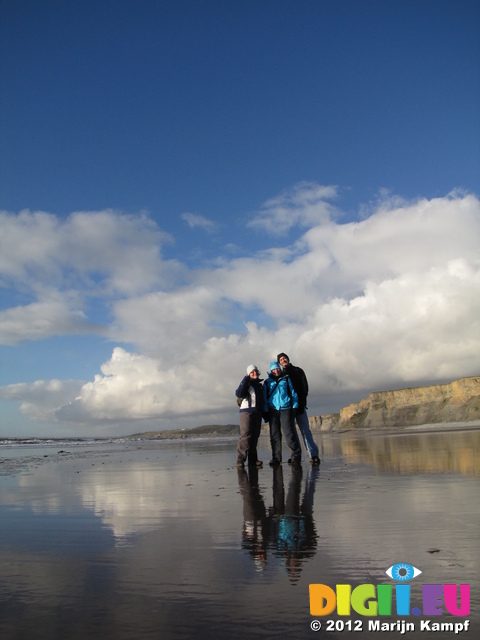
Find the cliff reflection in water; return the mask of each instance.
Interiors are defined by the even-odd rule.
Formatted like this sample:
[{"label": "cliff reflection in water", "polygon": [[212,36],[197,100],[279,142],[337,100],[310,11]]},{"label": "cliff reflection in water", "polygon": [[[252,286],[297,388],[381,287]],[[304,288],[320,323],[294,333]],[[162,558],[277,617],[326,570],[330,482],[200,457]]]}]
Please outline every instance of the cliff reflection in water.
[{"label": "cliff reflection in water", "polygon": [[480,476],[480,430],[426,433],[389,435],[388,436],[374,435],[363,436],[347,434],[336,440],[323,439],[322,450],[327,455],[344,455],[349,463],[362,463],[373,465],[378,471],[399,474],[434,473],[457,473],[474,477]]},{"label": "cliff reflection in water", "polygon": [[317,537],[313,515],[313,505],[316,482],[319,472],[319,467],[312,467],[305,475],[302,468],[289,468],[290,477],[286,496],[283,470],[281,466],[272,469],[273,476],[272,487],[272,505],[267,508],[258,482],[258,471],[254,468],[238,470],[238,482],[243,501],[243,513],[244,519],[242,539],[242,548],[249,550],[258,571],[262,571],[267,563],[268,553],[279,559],[280,563],[286,570],[292,584],[298,582],[304,561],[316,555]]}]

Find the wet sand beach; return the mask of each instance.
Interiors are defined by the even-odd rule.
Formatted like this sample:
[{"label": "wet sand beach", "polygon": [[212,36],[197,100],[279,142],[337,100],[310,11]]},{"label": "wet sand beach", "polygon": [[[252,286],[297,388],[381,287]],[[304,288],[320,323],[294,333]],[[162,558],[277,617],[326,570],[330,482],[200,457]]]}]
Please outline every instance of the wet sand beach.
[{"label": "wet sand beach", "polygon": [[[480,631],[479,523],[480,430],[471,430],[329,435],[318,437],[322,466],[313,469],[305,458],[300,470],[292,469],[285,461],[279,469],[269,468],[269,439],[261,438],[260,455],[265,467],[257,471],[235,467],[236,440],[217,440],[107,443],[78,447],[3,448],[0,452],[0,640],[128,639],[249,638],[380,638],[457,637],[453,631],[421,630],[421,622],[450,623],[469,621],[469,629],[458,632],[459,637],[478,638]],[[411,607],[422,607],[422,584],[471,584],[469,616],[397,616],[394,597],[392,615],[369,618],[354,612],[343,618],[332,613],[324,618],[310,615],[309,584],[395,585],[385,572],[396,563],[408,563],[423,573],[411,581]],[[389,631],[368,624],[375,620],[393,625]],[[310,628],[317,620],[323,625],[317,633]],[[413,629],[396,625],[401,621],[414,625]]]}]

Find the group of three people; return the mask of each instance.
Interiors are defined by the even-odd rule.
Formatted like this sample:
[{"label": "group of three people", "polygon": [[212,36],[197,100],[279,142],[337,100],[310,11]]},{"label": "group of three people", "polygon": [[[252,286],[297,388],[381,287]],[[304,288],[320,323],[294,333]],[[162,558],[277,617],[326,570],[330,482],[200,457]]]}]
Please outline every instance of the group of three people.
[{"label": "group of three people", "polygon": [[237,449],[237,466],[241,467],[248,461],[248,465],[262,467],[257,455],[257,443],[261,432],[262,418],[269,423],[272,456],[270,466],[280,465],[282,461],[282,430],[291,452],[290,464],[297,465],[301,464],[301,448],[295,425],[296,420],[300,430],[306,450],[312,463],[316,465],[320,463],[318,447],[314,441],[310,428],[306,408],[308,392],[308,383],[304,371],[299,367],[293,366],[285,353],[279,353],[276,361],[271,362],[269,375],[265,381],[260,380],[260,373],[256,365],[250,365],[236,392],[240,408],[239,414],[240,434]]}]

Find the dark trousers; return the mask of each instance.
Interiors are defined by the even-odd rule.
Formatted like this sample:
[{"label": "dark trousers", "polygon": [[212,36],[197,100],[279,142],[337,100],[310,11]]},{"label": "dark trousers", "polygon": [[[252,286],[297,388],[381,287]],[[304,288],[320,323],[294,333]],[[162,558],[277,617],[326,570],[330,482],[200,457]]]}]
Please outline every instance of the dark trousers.
[{"label": "dark trousers", "polygon": [[292,453],[292,458],[301,459],[301,448],[295,426],[294,413],[291,409],[277,411],[270,410],[269,415],[270,433],[270,437],[272,452],[272,458],[280,462],[282,461],[282,430],[286,441]]},{"label": "dark trousers", "polygon": [[262,415],[259,413],[239,412],[240,436],[237,448],[237,458],[244,461],[248,458],[248,464],[255,464],[257,460],[257,444],[261,429],[262,419]]}]

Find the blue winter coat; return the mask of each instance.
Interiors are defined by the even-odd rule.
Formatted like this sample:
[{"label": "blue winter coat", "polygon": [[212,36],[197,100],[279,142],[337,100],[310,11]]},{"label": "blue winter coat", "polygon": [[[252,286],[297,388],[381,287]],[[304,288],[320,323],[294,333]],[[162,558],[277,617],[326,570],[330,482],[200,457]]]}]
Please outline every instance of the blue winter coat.
[{"label": "blue winter coat", "polygon": [[285,374],[277,377],[270,373],[264,384],[265,406],[266,410],[275,409],[273,410],[297,409],[299,405],[298,400],[298,396],[288,375]]}]

